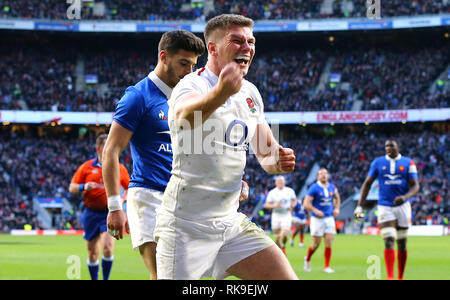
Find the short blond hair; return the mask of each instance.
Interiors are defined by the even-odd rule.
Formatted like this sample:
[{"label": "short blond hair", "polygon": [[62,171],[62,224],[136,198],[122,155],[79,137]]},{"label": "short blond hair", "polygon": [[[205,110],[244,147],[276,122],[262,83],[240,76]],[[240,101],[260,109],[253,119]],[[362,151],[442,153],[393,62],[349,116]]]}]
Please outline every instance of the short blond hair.
[{"label": "short blond hair", "polygon": [[213,32],[219,29],[227,30],[231,26],[235,26],[248,27],[253,28],[254,24],[253,20],[244,16],[240,15],[232,14],[221,14],[209,20],[205,28],[204,36],[206,43],[208,43]]}]

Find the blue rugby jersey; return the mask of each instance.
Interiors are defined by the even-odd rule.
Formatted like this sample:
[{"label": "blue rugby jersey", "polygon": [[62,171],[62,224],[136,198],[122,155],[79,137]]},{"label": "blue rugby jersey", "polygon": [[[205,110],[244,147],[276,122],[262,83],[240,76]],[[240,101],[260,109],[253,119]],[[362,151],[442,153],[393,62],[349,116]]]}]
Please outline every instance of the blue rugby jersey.
[{"label": "blue rugby jersey", "polygon": [[172,162],[172,152],[171,141],[167,117],[169,107],[167,103],[168,98],[172,90],[159,79],[153,71],[148,76],[140,81],[135,85],[127,88],[124,95],[118,103],[113,120],[125,128],[133,132],[130,144],[133,161],[133,170],[130,182],[129,187],[144,187],[164,192],[166,186],[171,176]]},{"label": "blue rugby jersey", "polygon": [[[379,197],[378,204],[385,206],[394,206],[394,201],[395,197],[406,194],[409,189],[409,184],[408,182],[410,178],[414,179],[418,179],[417,169],[412,159],[407,157],[402,156],[399,154],[394,160],[387,155],[376,158],[371,164],[368,176],[377,179],[379,183]],[[411,198],[406,201],[410,201],[414,198]]]},{"label": "blue rugby jersey", "polygon": [[[332,216],[334,207],[333,200],[334,196],[336,193],[336,188],[334,184],[330,183],[324,188],[318,181],[312,184],[308,190],[307,195],[313,198],[312,206],[324,213],[324,217],[328,217]],[[318,217],[311,210],[311,216]]]}]

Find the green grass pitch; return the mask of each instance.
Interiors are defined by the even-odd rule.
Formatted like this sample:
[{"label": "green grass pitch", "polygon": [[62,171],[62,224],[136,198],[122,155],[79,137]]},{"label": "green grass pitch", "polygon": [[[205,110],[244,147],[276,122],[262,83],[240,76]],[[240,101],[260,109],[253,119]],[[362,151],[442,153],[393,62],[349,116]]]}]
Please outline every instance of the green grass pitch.
[{"label": "green grass pitch", "polygon": [[[11,279],[68,279],[67,274],[70,267],[74,265],[74,261],[68,261],[69,257],[74,256],[79,258],[80,266],[80,279],[90,279],[86,263],[87,258],[85,241],[79,236],[20,236],[0,235],[0,280]],[[298,236],[294,246],[287,245],[287,255],[295,271],[300,279],[317,280],[338,280],[342,279],[357,280],[367,280],[368,270],[376,270],[377,255],[379,259],[380,280],[386,278],[383,256],[383,243],[380,236],[353,236],[337,235],[333,247],[331,266],[337,273],[327,274],[323,272],[324,254],[323,242],[312,258],[312,273],[303,272],[303,259],[306,254],[307,248],[298,248]],[[450,236],[442,237],[409,237],[408,242],[408,260],[405,275],[405,279],[429,280],[434,279],[450,279]],[[115,243],[115,260],[110,279],[129,279],[146,280],[149,276],[140,257],[139,253],[132,250],[129,235],[124,239]],[[310,235],[305,235],[305,242],[306,247],[311,243]],[[367,263],[370,256],[375,259]],[[99,277],[101,280],[101,268]]]}]

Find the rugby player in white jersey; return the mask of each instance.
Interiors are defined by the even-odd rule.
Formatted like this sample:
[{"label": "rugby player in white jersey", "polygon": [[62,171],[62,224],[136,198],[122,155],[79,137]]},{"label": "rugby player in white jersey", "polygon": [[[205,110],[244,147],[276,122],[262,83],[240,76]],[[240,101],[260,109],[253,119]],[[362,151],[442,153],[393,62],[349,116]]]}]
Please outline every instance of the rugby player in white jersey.
[{"label": "rugby player in white jersey", "polygon": [[298,279],[286,257],[270,238],[244,215],[237,212],[242,177],[246,162],[246,151],[249,144],[264,170],[271,174],[293,172],[295,165],[295,156],[292,149],[284,148],[277,143],[264,117],[262,99],[256,87],[244,79],[255,53],[255,39],[253,35],[253,20],[237,15],[220,15],[210,20],[205,27],[205,37],[208,53],[208,61],[206,67],[184,77],[175,88],[169,101],[169,125],[171,134],[173,155],[172,175],[164,194],[161,208],[158,212],[155,231],[157,242],[157,271],[159,279],[198,279],[204,277],[224,278],[230,275],[243,279]]},{"label": "rugby player in white jersey", "polygon": [[271,219],[271,227],[274,234],[276,243],[286,255],[286,243],[290,235],[290,231],[292,222],[292,212],[297,203],[297,199],[294,190],[286,186],[284,176],[278,175],[275,181],[276,187],[269,191],[264,208],[272,210]]}]

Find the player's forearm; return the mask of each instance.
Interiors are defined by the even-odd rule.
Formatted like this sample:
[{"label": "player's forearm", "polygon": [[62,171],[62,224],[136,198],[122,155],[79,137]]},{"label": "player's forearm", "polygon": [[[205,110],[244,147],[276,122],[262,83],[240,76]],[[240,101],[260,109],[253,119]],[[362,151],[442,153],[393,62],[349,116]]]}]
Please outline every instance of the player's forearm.
[{"label": "player's forearm", "polygon": [[341,200],[340,202],[340,197],[338,194],[335,198],[334,204],[334,208],[338,210],[340,210],[340,206]]},{"label": "player's forearm", "polygon": [[266,148],[267,154],[262,156],[260,148],[256,156],[258,160],[258,161],[263,169],[268,173],[273,175],[277,175],[282,173],[282,172],[279,167],[276,155],[278,147],[278,144],[274,144],[271,146]]},{"label": "player's forearm", "polygon": [[363,206],[368,195],[368,193],[370,188],[371,187],[366,184],[368,183],[364,183],[360,193],[360,198],[358,202],[357,206]]},{"label": "player's forearm", "polygon": [[121,153],[116,150],[105,148],[103,155],[102,167],[103,175],[103,179],[106,193],[108,197],[116,195],[120,195],[120,171],[119,154]]},{"label": "player's forearm", "polygon": [[179,122],[183,122],[185,121],[189,122],[190,127],[192,130],[195,126],[199,126],[200,120],[202,124],[209,118],[216,109],[225,103],[230,96],[224,93],[216,86],[209,92],[205,95],[194,94],[187,96],[175,105],[175,120]]},{"label": "player's forearm", "polygon": [[417,195],[420,189],[419,185],[418,183],[414,183],[416,184],[412,185],[405,196],[406,199],[409,199]]}]

